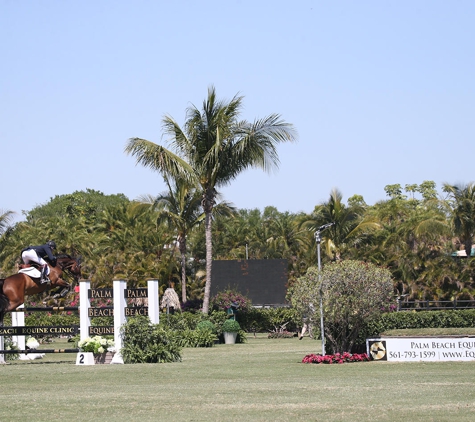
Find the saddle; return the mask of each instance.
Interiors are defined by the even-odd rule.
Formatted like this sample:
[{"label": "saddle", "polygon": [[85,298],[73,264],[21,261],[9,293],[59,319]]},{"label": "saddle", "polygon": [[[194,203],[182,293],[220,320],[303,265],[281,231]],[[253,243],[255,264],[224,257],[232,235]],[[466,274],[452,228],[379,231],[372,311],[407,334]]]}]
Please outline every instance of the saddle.
[{"label": "saddle", "polygon": [[23,273],[31,277],[32,278],[41,278],[41,272],[36,268],[32,266],[27,267],[25,264],[25,267],[20,269],[18,272],[19,273]]}]

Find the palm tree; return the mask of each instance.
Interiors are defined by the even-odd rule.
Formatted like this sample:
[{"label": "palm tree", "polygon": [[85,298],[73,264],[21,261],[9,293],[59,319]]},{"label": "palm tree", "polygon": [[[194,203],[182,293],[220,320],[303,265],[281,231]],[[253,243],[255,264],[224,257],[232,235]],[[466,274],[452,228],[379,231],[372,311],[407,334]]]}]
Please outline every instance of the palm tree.
[{"label": "palm tree", "polygon": [[278,167],[279,162],[276,146],[282,142],[293,141],[297,138],[293,126],[282,121],[279,115],[273,114],[265,118],[256,120],[252,123],[239,119],[243,97],[236,96],[230,101],[218,101],[214,87],[210,87],[201,111],[195,106],[188,107],[185,125],[183,130],[172,117],[167,116],[162,120],[165,133],[171,137],[171,144],[176,154],[161,146],[141,138],[131,138],[124,151],[135,156],[138,162],[170,177],[188,180],[200,190],[202,197],[201,202],[205,215],[206,259],[206,278],[203,307],[203,313],[208,313],[211,287],[212,253],[212,212],[216,202],[217,188],[227,185],[246,169],[254,167],[269,171]]},{"label": "palm tree", "polygon": [[341,259],[342,254],[350,249],[350,246],[356,246],[359,240],[359,236],[372,231],[379,227],[377,223],[370,219],[363,219],[365,208],[361,203],[356,203],[350,206],[346,206],[342,200],[342,194],[338,189],[334,188],[330,193],[329,200],[316,206],[314,211],[308,220],[302,219],[302,226],[307,228],[312,231],[316,231],[318,226],[329,223],[336,223],[325,232],[322,244],[328,258],[337,260]]},{"label": "palm tree", "polygon": [[186,266],[187,236],[190,231],[203,220],[204,216],[201,206],[201,193],[184,181],[179,179],[172,181],[166,175],[164,178],[169,190],[162,193],[155,198],[151,197],[142,198],[142,202],[149,204],[158,211],[158,216],[159,222],[165,221],[170,226],[176,230],[176,237],[181,257],[181,291],[183,304],[187,300],[186,287]]},{"label": "palm tree", "polygon": [[443,272],[448,268],[446,264],[441,265],[448,252],[447,246],[450,241],[450,229],[441,202],[431,192],[431,182],[424,182],[429,189],[423,192],[423,200],[402,198],[401,196],[392,196],[389,200],[378,202],[366,212],[365,219],[371,219],[379,224],[379,229],[371,233],[366,240],[366,249],[363,258],[375,264],[388,267],[397,281],[396,287],[399,293],[409,293],[408,299],[426,299],[434,297],[433,290],[435,278],[448,280],[446,276],[442,277],[439,272],[434,271],[440,265]]},{"label": "palm tree", "polygon": [[14,213],[13,211],[4,211],[0,209],[0,237],[5,232],[6,232],[9,226],[12,221]]},{"label": "palm tree", "polygon": [[[109,206],[101,212],[90,236],[93,247],[86,247],[84,253],[86,257],[88,275],[97,287],[101,283],[110,283],[110,279],[126,277],[133,286],[142,286],[148,276],[164,274],[168,277],[178,272],[174,250],[171,255],[164,253],[169,251],[164,247],[173,242],[172,238],[165,232],[164,228],[156,224],[157,214],[150,207],[138,202],[130,202],[121,204]],[[90,263],[94,263],[93,268]]]},{"label": "palm tree", "polygon": [[468,258],[471,256],[471,252],[474,236],[475,238],[475,183],[470,183],[464,186],[444,184],[443,190],[450,195],[453,202],[452,217],[455,233],[459,238],[460,242],[464,245],[464,249]]},{"label": "palm tree", "polygon": [[271,252],[275,258],[283,258],[293,260],[297,257],[298,253],[301,249],[307,249],[310,247],[309,240],[308,231],[301,228],[295,215],[288,212],[283,213],[277,213],[268,220],[269,233],[271,236],[267,238],[267,243]]}]

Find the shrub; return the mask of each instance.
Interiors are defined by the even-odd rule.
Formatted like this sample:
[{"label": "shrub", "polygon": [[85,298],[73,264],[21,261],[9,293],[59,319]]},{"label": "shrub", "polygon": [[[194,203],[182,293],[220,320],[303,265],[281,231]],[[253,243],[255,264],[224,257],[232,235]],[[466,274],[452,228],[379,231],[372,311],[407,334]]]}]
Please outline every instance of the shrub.
[{"label": "shrub", "polygon": [[243,330],[247,332],[269,332],[285,324],[285,329],[291,332],[298,332],[302,324],[301,316],[298,310],[290,307],[270,308],[252,308],[239,313],[238,320]]},{"label": "shrub", "polygon": [[232,319],[228,319],[223,323],[222,328],[222,332],[239,332],[241,328],[239,323],[235,320]]},{"label": "shrub", "polygon": [[[19,350],[16,344],[13,342],[11,337],[4,336],[4,350]],[[19,355],[16,353],[6,353],[8,354],[4,354],[5,361],[6,360],[14,360],[18,359]]]},{"label": "shrub", "polygon": [[196,329],[199,330],[207,330],[215,334],[218,332],[214,323],[208,320],[203,320],[198,323]]},{"label": "shrub", "polygon": [[237,291],[230,289],[224,291],[219,293],[211,299],[212,309],[226,311],[233,306],[241,311],[248,310],[251,306],[251,300]]},{"label": "shrub", "polygon": [[191,330],[186,330],[176,334],[178,344],[182,347],[213,347],[215,343],[218,339],[217,335],[208,328],[201,328],[203,329]]},{"label": "shrub", "polygon": [[475,327],[475,309],[468,309],[466,310],[417,311],[406,311],[385,313],[375,320],[367,322],[360,332],[358,338],[358,343],[363,344],[367,338],[375,337],[386,331],[396,329],[412,329],[435,328],[454,328]]},{"label": "shrub", "polygon": [[295,335],[296,334],[291,332],[284,330],[280,331],[275,331],[268,334],[268,338],[272,339],[287,338],[293,338]]},{"label": "shrub", "polygon": [[225,321],[226,321],[227,317],[227,315],[225,311],[212,311],[209,317],[209,320],[213,323],[214,323],[217,330],[218,335],[222,333],[222,326]]},{"label": "shrub", "polygon": [[182,304],[182,311],[196,313],[201,311],[203,303],[203,299],[191,299],[193,300],[188,300]]},{"label": "shrub", "polygon": [[205,317],[201,314],[196,314],[188,312],[181,312],[183,313],[168,314],[160,316],[160,323],[165,327],[171,330],[177,331],[181,331],[189,329],[192,330],[196,329],[199,322]]},{"label": "shrub", "polygon": [[121,335],[124,341],[121,353],[125,363],[157,363],[181,361],[181,350],[176,333],[157,324],[151,324],[148,317],[140,317],[128,318],[126,323],[121,328]]},{"label": "shrub", "polygon": [[324,325],[325,335],[329,350],[340,353],[350,351],[358,339],[359,332],[367,325],[369,321],[376,320],[381,314],[383,309],[388,308],[391,303],[391,297],[393,293],[393,284],[389,270],[364,262],[346,260],[335,262],[325,265],[320,273],[317,268],[309,268],[305,276],[298,279],[292,287],[291,292],[292,303],[304,314],[308,314],[310,321],[314,323],[321,294],[323,298]]}]

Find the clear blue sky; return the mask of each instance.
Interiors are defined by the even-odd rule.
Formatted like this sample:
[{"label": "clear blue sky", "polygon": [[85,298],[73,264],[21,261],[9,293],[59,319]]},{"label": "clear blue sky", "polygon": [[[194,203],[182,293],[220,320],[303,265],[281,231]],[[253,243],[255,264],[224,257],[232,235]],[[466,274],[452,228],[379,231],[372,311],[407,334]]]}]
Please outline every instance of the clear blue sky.
[{"label": "clear blue sky", "polygon": [[244,96],[243,119],[252,120],[277,112],[299,132],[299,143],[280,146],[280,171],[270,175],[258,170],[247,171],[223,191],[225,198],[240,208],[261,208],[272,204],[282,211],[311,212],[315,205],[327,200],[333,187],[340,189],[345,201],[354,194],[361,194],[369,205],[385,198],[384,187],[389,184],[411,184],[433,179],[439,189],[443,183],[466,183],[474,181],[475,53],[475,0],[322,1],[240,0],[218,1],[20,0],[0,0],[0,129],[1,151],[0,180],[0,209],[19,212],[48,202],[54,196],[91,188],[107,194],[123,193],[132,200],[144,194],[156,195],[166,189],[159,174],[135,165],[134,159],[123,152],[129,137],[140,137],[162,144],[161,118],[168,113],[183,125],[188,105],[201,105],[211,84],[221,99],[231,99],[237,92]]}]

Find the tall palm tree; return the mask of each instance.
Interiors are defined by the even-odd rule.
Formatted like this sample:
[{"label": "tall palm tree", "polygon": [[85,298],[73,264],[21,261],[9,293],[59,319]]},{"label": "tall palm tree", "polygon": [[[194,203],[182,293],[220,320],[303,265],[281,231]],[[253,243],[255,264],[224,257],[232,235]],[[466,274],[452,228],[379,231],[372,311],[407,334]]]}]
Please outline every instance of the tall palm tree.
[{"label": "tall palm tree", "polygon": [[453,201],[452,218],[455,233],[459,238],[460,242],[464,245],[464,249],[468,258],[470,258],[473,241],[475,237],[475,183],[470,183],[464,186],[444,184],[443,188],[444,192],[448,193]]},{"label": "tall palm tree", "polygon": [[203,306],[203,313],[208,313],[211,287],[212,253],[212,212],[216,202],[217,188],[227,185],[246,169],[254,167],[269,171],[278,167],[279,161],[276,147],[280,142],[294,141],[297,137],[292,125],[282,121],[279,115],[273,114],[265,118],[256,120],[252,123],[239,119],[243,97],[236,96],[230,101],[218,101],[214,87],[210,87],[201,111],[196,106],[190,106],[187,111],[187,118],[183,129],[172,117],[166,116],[163,120],[164,133],[171,137],[171,145],[176,153],[152,142],[138,138],[130,139],[124,151],[136,157],[137,162],[171,177],[177,177],[188,180],[200,190],[202,195],[202,205],[205,215],[206,257],[206,279]]}]

